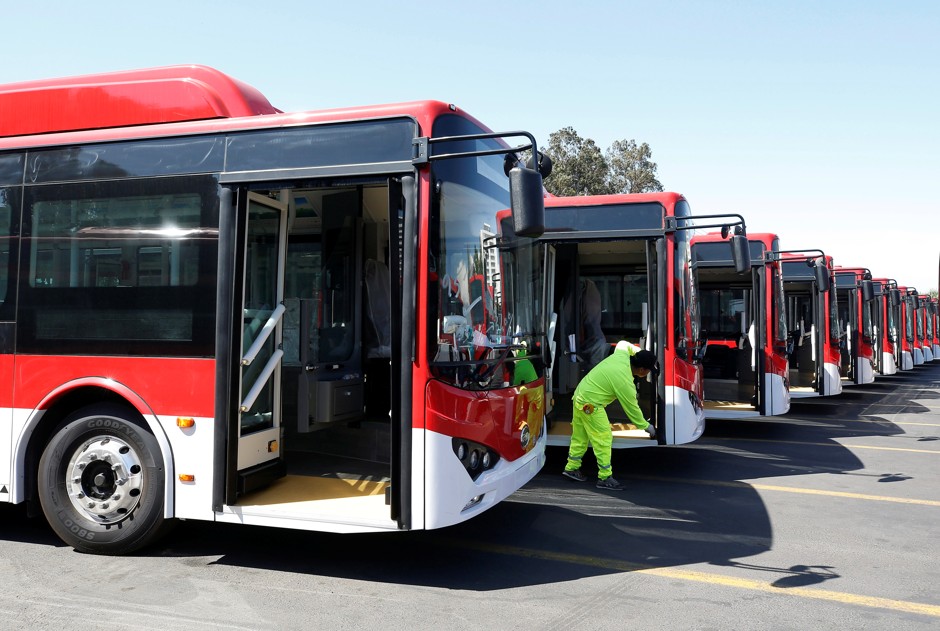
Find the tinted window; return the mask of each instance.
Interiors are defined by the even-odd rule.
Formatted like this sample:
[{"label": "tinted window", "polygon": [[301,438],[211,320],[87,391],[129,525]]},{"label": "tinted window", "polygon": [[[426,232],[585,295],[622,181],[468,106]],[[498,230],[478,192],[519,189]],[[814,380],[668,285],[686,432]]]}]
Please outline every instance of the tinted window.
[{"label": "tinted window", "polygon": [[229,172],[311,167],[408,161],[412,160],[412,141],[416,135],[416,124],[410,119],[374,121],[246,133],[233,136],[228,139],[225,170]]},{"label": "tinted window", "polygon": [[28,183],[68,181],[215,172],[222,169],[224,143],[222,137],[195,137],[191,138],[176,138],[105,144],[73,146],[65,148],[30,152],[26,177]]},{"label": "tinted window", "polygon": [[5,155],[0,155],[0,185],[11,184],[20,184],[23,180],[23,172],[24,158],[23,154],[7,154]]},{"label": "tinted window", "polygon": [[[685,346],[686,352],[685,359],[691,361],[693,355],[695,343],[699,336],[699,324],[698,299],[696,295],[696,283],[691,270],[691,231],[682,230],[675,232],[674,269],[674,297],[675,341],[677,353]],[[680,227],[686,224],[685,220],[680,220]],[[679,203],[685,205],[685,201]]]},{"label": "tinted window", "polygon": [[547,207],[545,214],[546,233],[555,232],[576,232],[626,230],[664,230],[664,207],[657,203],[564,207]]},{"label": "tinted window", "polygon": [[218,188],[214,177],[188,177],[121,182],[28,187],[24,223],[23,273],[18,336],[19,350],[30,352],[80,353],[128,355],[141,354],[211,356],[214,336],[218,228]]},{"label": "tinted window", "polygon": [[11,279],[15,278],[15,256],[11,254],[16,251],[18,240],[12,236],[17,231],[15,218],[18,216],[20,187],[10,187],[8,188],[0,188],[0,320],[13,321],[15,304],[13,299],[15,295],[14,286],[11,285]]},{"label": "tinted window", "polygon": [[805,260],[801,259],[797,261],[787,262],[783,262],[783,275],[786,280],[815,280],[814,268],[808,265]]},{"label": "tinted window", "polygon": [[836,287],[841,288],[855,288],[857,285],[857,279],[855,274],[835,274],[835,281]]},{"label": "tinted window", "polygon": [[[714,265],[720,265],[733,266],[732,253],[730,241],[722,241],[720,242],[702,242],[694,244],[692,248],[692,254],[694,262],[699,263],[706,263]],[[757,241],[749,241],[750,258],[753,266],[759,265],[763,258],[764,248],[764,243]]]}]

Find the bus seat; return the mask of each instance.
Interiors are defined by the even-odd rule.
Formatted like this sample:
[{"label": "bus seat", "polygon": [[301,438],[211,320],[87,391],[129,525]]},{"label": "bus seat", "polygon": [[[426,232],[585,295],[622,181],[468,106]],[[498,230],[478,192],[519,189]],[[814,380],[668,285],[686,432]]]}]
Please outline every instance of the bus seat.
[{"label": "bus seat", "polygon": [[366,318],[363,329],[363,344],[367,358],[391,358],[391,342],[390,319],[391,306],[390,287],[390,274],[387,266],[383,263],[374,259],[367,259],[365,263],[364,273],[365,307],[364,311]]}]

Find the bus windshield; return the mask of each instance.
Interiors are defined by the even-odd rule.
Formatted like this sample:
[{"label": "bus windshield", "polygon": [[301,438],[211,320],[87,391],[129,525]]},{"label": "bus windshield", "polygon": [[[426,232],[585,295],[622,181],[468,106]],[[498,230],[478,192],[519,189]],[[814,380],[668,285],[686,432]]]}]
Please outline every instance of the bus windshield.
[{"label": "bus windshield", "polygon": [[[442,160],[433,164],[429,259],[429,290],[430,324],[432,374],[462,388],[489,389],[524,384],[538,379],[544,371],[538,346],[542,340],[541,267],[536,240],[516,237],[512,230],[508,179],[504,172],[502,154]],[[456,117],[444,117],[458,122],[449,126],[444,135],[479,132],[467,120]],[[454,150],[490,149],[499,147],[494,141],[475,141],[475,147],[466,142],[455,144]]]},{"label": "bus windshield", "polygon": [[908,297],[905,301],[905,314],[906,338],[911,343],[914,339],[914,310],[913,301]]}]

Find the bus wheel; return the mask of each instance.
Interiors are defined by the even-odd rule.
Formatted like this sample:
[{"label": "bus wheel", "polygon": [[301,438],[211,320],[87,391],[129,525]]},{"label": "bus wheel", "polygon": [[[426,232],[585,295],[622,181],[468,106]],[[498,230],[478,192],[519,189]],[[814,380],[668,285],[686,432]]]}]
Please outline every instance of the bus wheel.
[{"label": "bus wheel", "polygon": [[132,552],[153,542],[164,531],[164,467],[158,443],[135,412],[123,406],[104,404],[80,409],[66,418],[45,449],[39,462],[38,483],[41,506],[48,522],[59,537],[78,551],[114,555]]}]

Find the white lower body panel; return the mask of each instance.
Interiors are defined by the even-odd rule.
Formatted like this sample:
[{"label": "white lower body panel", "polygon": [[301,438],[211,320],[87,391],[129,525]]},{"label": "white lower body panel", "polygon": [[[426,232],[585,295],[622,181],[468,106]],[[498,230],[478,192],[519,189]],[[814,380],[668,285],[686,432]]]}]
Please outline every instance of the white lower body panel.
[{"label": "white lower body panel", "polygon": [[693,405],[691,392],[675,386],[667,386],[665,390],[666,398],[666,414],[667,420],[665,424],[666,435],[665,440],[667,444],[683,444],[695,441],[703,434],[705,427],[705,413],[700,401],[698,405]]},{"label": "white lower body panel", "polygon": [[873,363],[870,359],[859,357],[856,362],[856,384],[866,384],[871,383],[875,380]]},{"label": "white lower body panel", "polygon": [[910,351],[902,351],[901,358],[901,363],[900,370],[912,370],[914,366],[914,359]]},{"label": "white lower body panel", "polygon": [[898,367],[895,361],[894,354],[885,352],[882,355],[882,375],[892,375],[898,373]]},{"label": "white lower body panel", "polygon": [[842,391],[841,370],[837,364],[825,362],[823,366],[823,378],[822,389],[820,393],[823,396],[831,396],[840,394]]},{"label": "white lower body panel", "polygon": [[[535,477],[544,465],[547,431],[543,431],[531,451],[514,461],[500,459],[493,468],[482,473],[476,480],[472,479],[454,453],[452,445],[452,437],[429,431],[413,430],[413,443],[425,445],[425,454],[423,528],[428,529],[438,528],[459,523],[478,515],[510,495]],[[412,521],[412,528],[417,529],[423,527],[415,516]],[[414,434],[423,433],[423,441]]]}]

